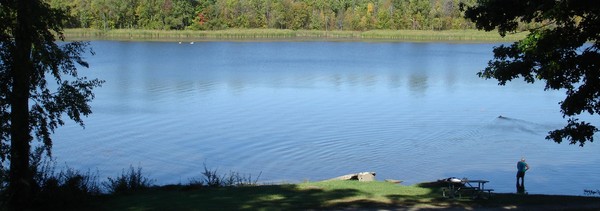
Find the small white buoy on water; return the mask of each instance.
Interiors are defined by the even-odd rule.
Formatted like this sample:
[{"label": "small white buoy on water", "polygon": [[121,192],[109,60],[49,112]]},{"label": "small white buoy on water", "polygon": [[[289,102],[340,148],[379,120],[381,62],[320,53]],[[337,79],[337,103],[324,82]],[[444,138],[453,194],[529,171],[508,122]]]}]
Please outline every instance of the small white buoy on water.
[{"label": "small white buoy on water", "polygon": [[194,44],[194,42],[190,42],[190,44]]},{"label": "small white buoy on water", "polygon": [[179,40],[178,44],[182,44],[181,40],[180,42]]}]

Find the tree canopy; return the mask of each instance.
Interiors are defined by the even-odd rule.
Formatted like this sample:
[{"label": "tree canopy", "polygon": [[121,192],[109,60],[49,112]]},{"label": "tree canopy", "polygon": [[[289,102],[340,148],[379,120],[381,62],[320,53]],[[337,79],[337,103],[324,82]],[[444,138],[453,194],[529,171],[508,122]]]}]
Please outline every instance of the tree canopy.
[{"label": "tree canopy", "polygon": [[494,49],[494,59],[488,63],[488,67],[478,73],[480,77],[488,79],[493,78],[498,80],[500,85],[517,78],[521,78],[527,82],[544,81],[546,90],[565,90],[567,96],[560,103],[560,107],[563,117],[569,117],[567,124],[564,128],[550,131],[546,138],[561,143],[564,139],[569,140],[570,144],[578,144],[582,147],[587,141],[593,142],[594,133],[598,131],[597,127],[585,121],[580,121],[577,117],[583,113],[592,115],[600,113],[600,44],[599,40],[600,32],[600,4],[593,0],[479,0],[476,5],[466,9],[465,16],[474,22],[477,28],[489,31],[497,29],[501,36],[516,30],[520,22],[529,22],[538,23],[539,27],[530,29],[530,34],[524,39],[507,46],[502,45]]},{"label": "tree canopy", "polygon": [[[3,169],[5,164],[10,163],[8,194],[9,201],[14,209],[21,210],[31,203],[31,198],[36,185],[33,179],[31,157],[37,153],[47,152],[49,156],[52,145],[51,133],[59,126],[64,124],[62,115],[66,114],[69,118],[82,125],[82,117],[91,113],[91,109],[88,104],[94,97],[92,89],[101,85],[102,81],[95,79],[89,79],[79,75],[77,70],[80,66],[85,67],[89,66],[81,55],[87,50],[87,43],[82,42],[60,43],[56,42],[56,33],[61,40],[61,32],[66,15],[63,11],[51,8],[48,4],[38,0],[0,0],[0,120],[0,159]],[[36,148],[32,150],[31,145],[34,140],[39,141]]]},{"label": "tree canopy", "polygon": [[396,29],[434,30],[473,28],[473,24],[465,19],[459,7],[460,2],[469,5],[473,5],[475,0],[46,0],[52,7],[61,8],[69,12],[70,18],[65,20],[67,27],[107,29],[158,29],[162,30],[177,29],[215,30],[233,28],[311,29],[322,30],[351,30]]}]

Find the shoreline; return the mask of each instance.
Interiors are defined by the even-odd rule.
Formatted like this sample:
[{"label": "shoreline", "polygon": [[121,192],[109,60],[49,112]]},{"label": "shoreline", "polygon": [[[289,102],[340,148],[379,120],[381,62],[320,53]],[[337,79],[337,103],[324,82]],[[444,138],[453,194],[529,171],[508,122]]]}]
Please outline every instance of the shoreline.
[{"label": "shoreline", "polygon": [[378,42],[446,42],[479,43],[513,42],[522,39],[526,36],[527,32],[521,32],[513,34],[509,34],[503,38],[496,31],[486,32],[472,29],[464,30],[447,30],[443,31],[421,30],[384,30],[358,31],[331,31],[309,30],[265,29],[234,29],[210,31],[180,30],[153,30],[131,29],[100,30],[96,29],[76,28],[78,29],[64,29],[63,33],[66,40],[74,41],[87,40],[141,41],[186,42],[219,41],[263,41],[267,42],[274,41],[340,41],[359,42],[363,41]]}]

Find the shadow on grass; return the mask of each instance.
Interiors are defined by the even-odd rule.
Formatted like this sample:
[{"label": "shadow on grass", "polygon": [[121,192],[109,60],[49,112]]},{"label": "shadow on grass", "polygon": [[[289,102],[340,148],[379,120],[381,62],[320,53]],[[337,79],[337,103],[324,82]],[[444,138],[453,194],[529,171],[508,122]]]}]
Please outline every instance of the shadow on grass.
[{"label": "shadow on grass", "polygon": [[462,200],[456,200],[443,197],[442,190],[443,187],[447,187],[445,183],[435,182],[430,182],[426,183],[421,183],[414,186],[421,188],[428,189],[428,193],[424,195],[411,195],[397,194],[385,195],[390,201],[390,206],[400,208],[418,207],[429,206],[429,208],[460,208],[462,209],[467,208],[471,208],[472,204],[468,201]]},{"label": "shadow on grass", "polygon": [[536,195],[505,193],[503,194],[496,194],[492,199],[480,202],[479,205],[485,207],[494,207],[513,210],[600,210],[600,197],[571,196],[557,195],[542,195],[534,194]]},{"label": "shadow on grass", "polygon": [[279,185],[247,187],[207,188],[196,190],[167,190],[163,188],[142,193],[127,195],[115,195],[107,196],[99,201],[102,208],[106,210],[244,210],[265,210],[300,210],[326,208],[329,201],[339,200],[360,194],[360,191],[352,189],[341,189],[328,191],[316,188],[314,189],[301,189],[291,183],[290,185]]},{"label": "shadow on grass", "polygon": [[[417,189],[405,188],[398,188],[394,185],[376,186],[382,183],[349,183],[339,188],[331,188],[323,187],[325,183],[316,183],[315,186],[298,185],[294,184],[244,187],[206,188],[187,190],[182,186],[168,186],[131,194],[120,194],[103,196],[90,205],[100,210],[287,210],[368,209],[430,209],[447,208],[460,210],[467,209],[492,208],[494,210],[542,210],[549,209],[576,210],[594,210],[600,208],[600,197],[555,196],[543,195],[497,194],[488,199],[472,199],[468,197],[460,199],[443,198],[440,184],[428,183],[419,184]],[[364,188],[368,186],[377,188]]]},{"label": "shadow on grass", "polygon": [[[442,188],[446,187],[446,184],[442,182],[431,182],[429,183],[421,183],[416,186],[426,188],[431,192],[426,196],[432,200],[426,204],[444,208],[473,209],[491,208],[495,210],[600,210],[600,197],[577,196],[555,195],[526,194],[506,193],[494,193],[487,198],[478,198],[474,199],[469,195],[460,199],[442,198]],[[416,206],[423,203],[420,197],[400,195],[388,195],[387,197],[396,204],[406,207]]]}]

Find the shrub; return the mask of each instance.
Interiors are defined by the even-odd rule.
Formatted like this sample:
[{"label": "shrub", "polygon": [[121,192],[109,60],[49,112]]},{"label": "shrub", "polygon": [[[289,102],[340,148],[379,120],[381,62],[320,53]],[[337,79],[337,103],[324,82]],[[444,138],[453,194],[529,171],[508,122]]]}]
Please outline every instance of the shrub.
[{"label": "shrub", "polygon": [[189,186],[194,187],[200,187],[204,186],[211,187],[220,187],[243,186],[253,186],[257,184],[258,179],[262,173],[262,171],[255,180],[252,179],[252,175],[247,175],[232,171],[228,174],[219,175],[217,169],[208,169],[204,163],[204,170],[201,178],[191,178],[190,181]]},{"label": "shrub", "polygon": [[587,196],[596,196],[596,195],[600,196],[600,189],[593,190],[591,189],[584,189],[584,195]]},{"label": "shrub", "polygon": [[61,209],[81,207],[85,207],[92,197],[101,193],[98,181],[98,173],[93,173],[90,171],[84,173],[67,166],[67,167],[56,174],[56,168],[53,162],[47,160],[44,161],[34,168],[36,170],[34,178],[36,186],[34,206],[45,209]]},{"label": "shrub", "polygon": [[130,166],[129,171],[126,172],[124,168],[121,174],[115,178],[108,177],[108,181],[102,183],[104,187],[108,190],[109,193],[129,193],[142,190],[146,190],[152,186],[155,181],[144,176],[143,176],[141,167],[138,167],[137,170],[132,166]]}]

